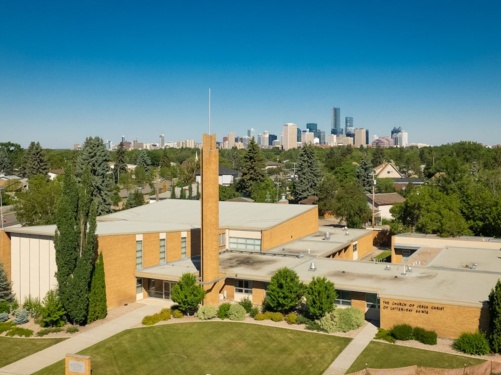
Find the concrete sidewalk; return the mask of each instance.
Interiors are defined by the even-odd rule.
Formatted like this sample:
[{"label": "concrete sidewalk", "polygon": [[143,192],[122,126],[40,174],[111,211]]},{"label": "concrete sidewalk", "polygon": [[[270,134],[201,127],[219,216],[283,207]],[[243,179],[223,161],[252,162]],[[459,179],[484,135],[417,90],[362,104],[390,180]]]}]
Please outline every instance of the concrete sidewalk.
[{"label": "concrete sidewalk", "polygon": [[340,354],[323,374],[326,375],[344,375],[354,362],[371,341],[379,329],[371,323],[369,321],[366,325]]},{"label": "concrete sidewalk", "polygon": [[161,310],[161,306],[157,305],[144,304],[144,306],[125,314],[99,326],[77,335],[52,346],[6,366],[0,369],[0,375],[27,375],[36,372],[65,358],[66,353],[77,353],[82,350],[125,330],[133,327],[140,323],[145,316],[154,314]]}]

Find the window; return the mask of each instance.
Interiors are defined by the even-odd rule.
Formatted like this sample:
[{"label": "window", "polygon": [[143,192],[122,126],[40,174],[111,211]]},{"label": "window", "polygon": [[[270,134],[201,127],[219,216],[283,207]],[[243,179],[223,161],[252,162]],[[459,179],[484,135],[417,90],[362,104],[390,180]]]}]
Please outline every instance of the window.
[{"label": "window", "polygon": [[232,250],[241,250],[254,251],[259,252],[261,249],[261,239],[244,238],[236,237],[230,237],[229,242],[229,248]]},{"label": "window", "polygon": [[143,264],[143,251],[142,240],[138,240],[137,242],[136,240],[136,269],[142,269]]},{"label": "window", "polygon": [[252,281],[246,280],[236,280],[235,287],[235,292],[238,293],[252,294]]},{"label": "window", "polygon": [[225,233],[220,233],[219,236],[219,246],[225,246],[226,244],[226,237]]},{"label": "window", "polygon": [[354,253],[358,251],[358,242],[354,242],[356,243],[353,243],[353,251]]},{"label": "window", "polygon": [[136,281],[136,294],[139,294],[143,292],[142,287],[142,278],[137,278]]},{"label": "window", "polygon": [[160,263],[165,263],[166,261],[166,240],[164,239],[160,239],[159,249],[160,257]]},{"label": "window", "polygon": [[335,301],[336,304],[346,306],[351,306],[351,292],[349,291],[337,290],[337,298]]},{"label": "window", "polygon": [[181,237],[181,258],[184,259],[187,257],[187,238],[185,237]]},{"label": "window", "polygon": [[366,307],[369,308],[373,308],[380,309],[380,301],[376,294],[367,293],[366,296]]}]

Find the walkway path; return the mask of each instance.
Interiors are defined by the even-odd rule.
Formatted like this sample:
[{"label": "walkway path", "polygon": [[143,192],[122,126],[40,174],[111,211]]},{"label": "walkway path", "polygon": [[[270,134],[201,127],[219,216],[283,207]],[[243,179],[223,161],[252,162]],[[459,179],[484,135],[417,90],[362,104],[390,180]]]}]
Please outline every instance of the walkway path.
[{"label": "walkway path", "polygon": [[369,322],[340,354],[323,374],[326,375],[344,375],[354,362],[371,341],[377,332],[377,327]]},{"label": "walkway path", "polygon": [[151,315],[160,311],[161,306],[157,305],[144,304],[143,306],[92,329],[88,330],[43,350],[8,365],[0,369],[0,375],[26,375],[31,374],[64,359],[67,353],[77,353],[82,350],[110,337],[122,331],[133,327],[140,323],[144,316]]}]

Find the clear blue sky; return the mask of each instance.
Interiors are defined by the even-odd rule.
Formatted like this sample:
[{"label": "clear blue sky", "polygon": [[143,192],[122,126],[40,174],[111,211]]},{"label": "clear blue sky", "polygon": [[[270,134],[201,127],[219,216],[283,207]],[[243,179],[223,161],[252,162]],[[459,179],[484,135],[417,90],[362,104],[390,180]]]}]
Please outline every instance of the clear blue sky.
[{"label": "clear blue sky", "polygon": [[501,144],[501,1],[422,0],[326,1],[127,1],[113,2],[91,1],[0,1],[0,141],[13,141],[26,147],[33,139],[47,148],[67,148],[91,135],[118,142],[121,136],[146,142],[158,142],[158,134],[165,133],[166,140],[199,139],[207,127],[208,88],[212,89],[212,131],[220,139],[231,130],[243,136],[248,128],[279,134],[284,122],[294,122],[304,129],[306,122],[317,122],[320,128],[328,132],[331,125],[331,107],[340,107],[342,117],[353,116],[356,127],[368,128],[371,134],[388,135],[394,126],[400,126],[409,132],[409,141],[437,144],[468,140],[491,144]]}]

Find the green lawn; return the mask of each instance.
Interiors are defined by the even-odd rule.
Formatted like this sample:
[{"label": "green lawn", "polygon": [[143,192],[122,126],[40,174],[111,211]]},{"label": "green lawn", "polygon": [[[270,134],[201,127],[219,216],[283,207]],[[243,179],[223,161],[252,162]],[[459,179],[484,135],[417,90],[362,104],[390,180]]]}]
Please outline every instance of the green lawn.
[{"label": "green lawn", "polygon": [[[128,330],[85,350],[79,354],[91,355],[93,375],[132,374],[236,374],[322,374],[348,343],[350,339],[301,331],[289,330],[273,327],[227,322],[202,322],[165,325]],[[36,374],[64,374],[64,363],[60,361]]]},{"label": "green lawn", "polygon": [[372,368],[395,368],[415,365],[422,366],[440,368],[463,368],[465,364],[468,366],[476,365],[484,362],[484,360],[456,355],[447,354],[412,348],[377,342],[371,342],[350,368],[347,373],[359,371],[367,367]]},{"label": "green lawn", "polygon": [[0,368],[21,359],[55,344],[65,339],[31,339],[2,337],[0,339]]}]

